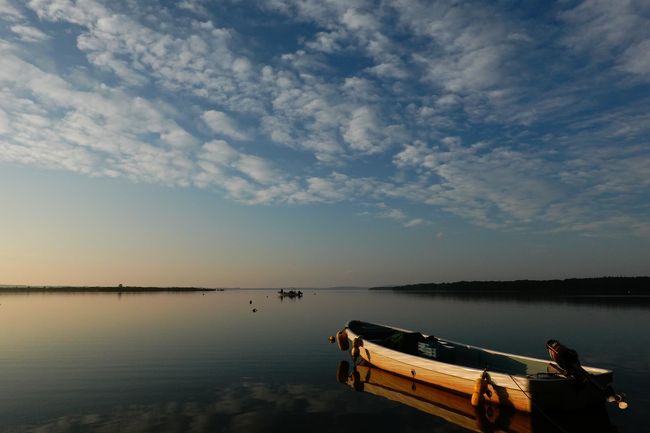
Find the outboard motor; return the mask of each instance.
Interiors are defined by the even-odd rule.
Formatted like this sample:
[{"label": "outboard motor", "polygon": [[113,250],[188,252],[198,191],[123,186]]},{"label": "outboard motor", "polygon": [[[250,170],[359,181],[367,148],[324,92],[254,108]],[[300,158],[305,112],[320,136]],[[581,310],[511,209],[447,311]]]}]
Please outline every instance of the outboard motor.
[{"label": "outboard motor", "polygon": [[585,372],[582,368],[576,351],[568,348],[555,339],[549,339],[546,344],[551,359],[557,363],[559,367],[565,371],[567,375],[576,378],[583,378]]},{"label": "outboard motor", "polygon": [[583,382],[589,382],[602,392],[608,402],[617,402],[619,409],[626,409],[628,405],[625,399],[625,394],[615,393],[611,386],[604,387],[597,382],[581,365],[576,351],[565,346],[555,339],[549,339],[546,344],[550,357],[561,369],[565,371],[567,376]]}]

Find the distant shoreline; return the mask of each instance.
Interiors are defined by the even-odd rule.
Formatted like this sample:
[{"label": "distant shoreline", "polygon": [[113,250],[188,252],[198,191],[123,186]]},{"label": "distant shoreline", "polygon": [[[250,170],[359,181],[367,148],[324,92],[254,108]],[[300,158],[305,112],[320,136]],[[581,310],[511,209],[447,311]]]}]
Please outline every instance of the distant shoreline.
[{"label": "distant shoreline", "polygon": [[396,286],[373,287],[369,290],[388,290],[397,292],[420,293],[428,293],[446,295],[462,295],[473,296],[488,295],[496,297],[500,296],[535,297],[568,297],[601,296],[605,297],[618,296],[650,296],[650,277],[602,277],[600,278],[579,278],[547,280],[482,281],[463,281],[447,283],[426,283]]},{"label": "distant shoreline", "polygon": [[145,293],[168,292],[193,292],[220,291],[224,289],[189,287],[158,287],[112,286],[0,286],[0,293],[79,293],[83,292],[100,293]]}]

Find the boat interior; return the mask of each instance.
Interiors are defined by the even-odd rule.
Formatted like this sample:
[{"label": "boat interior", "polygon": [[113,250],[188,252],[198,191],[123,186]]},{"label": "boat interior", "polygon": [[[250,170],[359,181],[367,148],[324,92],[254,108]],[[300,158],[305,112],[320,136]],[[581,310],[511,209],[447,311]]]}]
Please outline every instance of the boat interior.
[{"label": "boat interior", "polygon": [[490,371],[521,376],[553,377],[561,372],[552,366],[549,361],[531,359],[514,355],[501,354],[475,347],[448,341],[431,336],[425,336],[421,333],[404,331],[385,326],[359,321],[351,321],[348,325],[349,329],[366,340],[384,347],[408,354],[459,366],[478,369],[486,369]]}]

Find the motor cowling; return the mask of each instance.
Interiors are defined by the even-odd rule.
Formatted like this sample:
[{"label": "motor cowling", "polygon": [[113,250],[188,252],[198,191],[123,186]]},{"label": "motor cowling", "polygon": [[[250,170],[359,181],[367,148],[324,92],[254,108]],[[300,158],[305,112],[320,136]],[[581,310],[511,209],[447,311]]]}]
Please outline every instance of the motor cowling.
[{"label": "motor cowling", "polygon": [[546,345],[549,354],[552,360],[557,363],[560,368],[567,372],[568,376],[580,376],[583,371],[576,351],[563,345],[559,341],[552,339],[547,341]]}]

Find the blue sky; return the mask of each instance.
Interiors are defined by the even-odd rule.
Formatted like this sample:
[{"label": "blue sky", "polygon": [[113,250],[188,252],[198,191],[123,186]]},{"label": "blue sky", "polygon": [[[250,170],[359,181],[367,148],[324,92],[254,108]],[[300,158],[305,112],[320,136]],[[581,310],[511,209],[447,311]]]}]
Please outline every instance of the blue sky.
[{"label": "blue sky", "polygon": [[[0,174],[6,210],[3,217],[4,257],[15,264],[2,268],[7,283],[110,283],[118,277],[139,284],[199,284],[232,286],[374,284],[462,279],[571,277],[607,274],[648,274],[650,257],[650,6],[644,1],[499,2],[318,0],[218,1],[187,0],[176,2],[140,1],[0,0]],[[74,209],[81,219],[77,224],[55,223],[33,204],[54,196],[61,209]],[[102,225],[74,191],[83,186],[109,221]],[[64,254],[50,240],[54,232],[78,245]],[[136,257],[107,247],[116,239],[142,252]],[[68,257],[68,264],[50,263],[35,250]],[[16,228],[20,218],[41,230],[26,243],[28,227]],[[90,266],[88,260],[103,264],[80,276],[72,270]],[[11,205],[31,208],[21,218]],[[184,209],[171,223],[165,215]],[[164,260],[157,254],[165,250],[176,250]],[[208,243],[217,232],[227,237]],[[176,271],[161,273],[156,264]],[[234,259],[223,251],[241,251]],[[137,226],[153,227],[145,235]],[[179,238],[168,237],[171,226]]]}]

